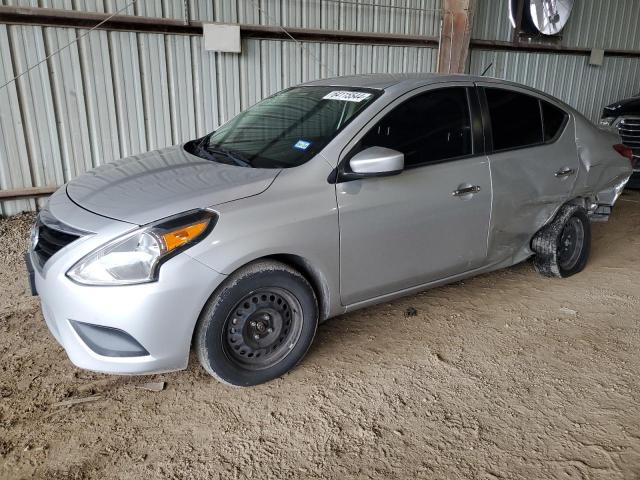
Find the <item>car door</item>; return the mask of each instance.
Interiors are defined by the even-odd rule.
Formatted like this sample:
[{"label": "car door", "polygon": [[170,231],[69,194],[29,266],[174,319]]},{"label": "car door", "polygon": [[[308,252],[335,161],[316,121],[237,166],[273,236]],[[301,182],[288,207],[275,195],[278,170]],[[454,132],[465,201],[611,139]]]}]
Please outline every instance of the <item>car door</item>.
[{"label": "car door", "polygon": [[448,85],[447,87],[428,87],[405,95],[380,112],[346,148],[343,163],[360,151],[373,146],[384,147],[400,151],[405,154],[405,169],[400,175],[359,179],[336,184],[340,231],[341,298],[344,305],[350,305],[438,280],[478,268],[485,262],[491,205],[491,181],[488,160],[483,152],[479,107],[473,86],[465,84]]},{"label": "car door", "polygon": [[479,85],[488,142],[490,151],[489,158],[492,174],[494,199],[488,257],[489,262],[493,263],[509,259],[510,263],[516,263],[530,255],[529,244],[534,234],[550,219],[560,206],[571,198],[579,166],[572,117],[558,105],[525,89],[488,83]]}]

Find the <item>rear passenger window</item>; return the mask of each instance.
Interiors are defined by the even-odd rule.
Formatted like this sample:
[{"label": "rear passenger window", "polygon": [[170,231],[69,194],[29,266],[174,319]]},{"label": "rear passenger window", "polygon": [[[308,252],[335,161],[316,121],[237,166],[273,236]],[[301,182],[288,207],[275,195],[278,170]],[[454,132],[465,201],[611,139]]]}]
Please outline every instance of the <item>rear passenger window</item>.
[{"label": "rear passenger window", "polygon": [[568,116],[563,110],[545,101],[540,100],[541,105],[544,129],[544,138],[545,142],[552,140],[559,134],[563,127]]},{"label": "rear passenger window", "polygon": [[426,164],[470,155],[472,151],[471,122],[466,90],[462,86],[433,90],[413,97],[398,106],[388,114],[363,137],[357,150],[359,151],[375,146],[390,148],[404,153],[406,167]]},{"label": "rear passenger window", "polygon": [[485,88],[486,95],[491,121],[493,144],[493,150],[503,150],[519,148],[543,143],[543,132],[541,114],[538,98],[508,90],[492,88]]}]

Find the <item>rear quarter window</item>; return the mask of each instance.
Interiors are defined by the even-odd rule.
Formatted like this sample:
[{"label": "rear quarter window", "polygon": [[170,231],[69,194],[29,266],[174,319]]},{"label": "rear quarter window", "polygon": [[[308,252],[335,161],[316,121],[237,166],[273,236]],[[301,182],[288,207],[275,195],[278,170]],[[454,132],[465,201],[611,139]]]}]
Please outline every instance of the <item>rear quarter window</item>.
[{"label": "rear quarter window", "polygon": [[543,100],[540,101],[543,119],[544,139],[545,142],[551,141],[557,137],[561,132],[568,118],[567,112]]},{"label": "rear quarter window", "polygon": [[541,144],[543,140],[543,133],[541,112],[538,99],[528,95],[509,90],[494,88],[484,88],[491,120],[493,147],[495,151],[514,149]]}]

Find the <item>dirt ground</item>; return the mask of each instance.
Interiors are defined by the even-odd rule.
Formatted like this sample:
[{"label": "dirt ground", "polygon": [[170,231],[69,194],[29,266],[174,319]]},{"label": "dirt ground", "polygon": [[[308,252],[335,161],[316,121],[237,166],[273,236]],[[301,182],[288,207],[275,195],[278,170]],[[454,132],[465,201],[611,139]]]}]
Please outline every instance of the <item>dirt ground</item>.
[{"label": "dirt ground", "polygon": [[[640,479],[640,193],[624,194],[609,223],[594,224],[592,257],[584,273],[562,281],[539,277],[529,263],[336,318],[322,325],[309,355],[295,371],[267,385],[249,389],[228,388],[207,377],[193,356],[187,371],[147,377],[116,377],[76,370],[44,326],[37,299],[25,295],[26,279],[21,257],[32,215],[24,215],[0,221],[0,355],[0,478],[84,479],[139,478],[187,479],[301,478],[631,479]],[[158,393],[136,388],[149,381],[166,381],[166,389]],[[69,406],[55,406],[59,401],[94,396],[91,402]]]}]

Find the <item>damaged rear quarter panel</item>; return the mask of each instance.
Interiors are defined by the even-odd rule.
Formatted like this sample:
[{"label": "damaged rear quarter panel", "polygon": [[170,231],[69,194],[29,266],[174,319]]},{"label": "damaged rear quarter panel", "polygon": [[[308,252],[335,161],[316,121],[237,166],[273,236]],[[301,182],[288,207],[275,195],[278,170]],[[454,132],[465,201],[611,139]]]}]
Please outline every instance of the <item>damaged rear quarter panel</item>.
[{"label": "damaged rear quarter panel", "polygon": [[580,173],[574,189],[574,197],[590,198],[600,205],[613,206],[620,194],[632,172],[631,164],[628,159],[622,156],[613,149],[613,145],[620,143],[618,135],[598,129],[581,115],[576,115],[576,146],[581,166]]},{"label": "damaged rear quarter panel", "polygon": [[[568,121],[560,137],[553,142],[532,147],[503,152],[497,152],[490,155],[492,182],[494,194],[493,201],[488,264],[508,265],[524,260],[531,255],[530,242],[534,234],[552,218],[560,207],[572,198],[580,167],[576,150],[575,137],[575,123],[571,114]],[[555,172],[566,168],[574,169],[576,174],[564,177],[556,177]]]}]

